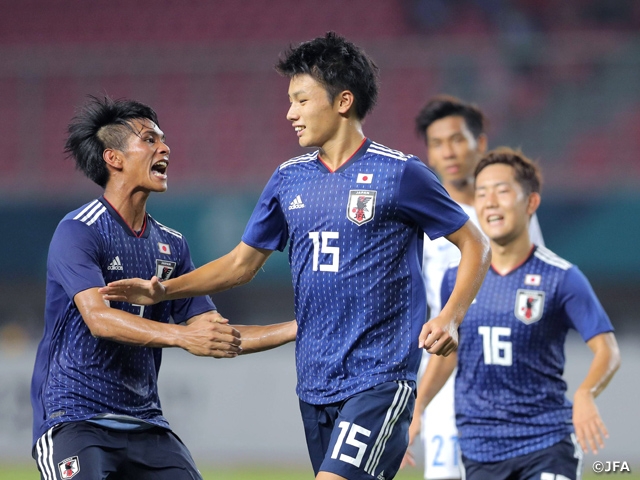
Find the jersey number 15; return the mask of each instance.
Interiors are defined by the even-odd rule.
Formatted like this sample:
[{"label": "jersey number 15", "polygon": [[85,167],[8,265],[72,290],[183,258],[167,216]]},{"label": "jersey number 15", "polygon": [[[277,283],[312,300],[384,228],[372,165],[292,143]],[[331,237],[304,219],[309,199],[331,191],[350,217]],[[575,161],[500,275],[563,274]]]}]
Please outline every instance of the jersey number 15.
[{"label": "jersey number 15", "polygon": [[[340,248],[338,247],[329,245],[329,240],[339,239],[339,232],[326,232],[309,232],[309,236],[313,243],[313,271],[317,271],[338,272],[339,266]],[[324,255],[331,255],[331,263],[327,263],[319,264],[319,256],[321,252]]]}]

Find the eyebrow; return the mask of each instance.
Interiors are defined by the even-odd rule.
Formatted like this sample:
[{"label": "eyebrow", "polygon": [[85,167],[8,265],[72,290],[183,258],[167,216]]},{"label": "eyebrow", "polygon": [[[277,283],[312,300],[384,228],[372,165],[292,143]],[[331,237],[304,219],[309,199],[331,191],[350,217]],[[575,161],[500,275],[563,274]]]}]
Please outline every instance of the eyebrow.
[{"label": "eyebrow", "polygon": [[485,189],[490,187],[507,186],[509,185],[509,182],[503,181],[501,181],[490,185],[478,186],[476,186],[475,190]]},{"label": "eyebrow", "polygon": [[142,126],[144,127],[138,132],[138,136],[141,136],[146,133],[150,133],[155,136],[159,136],[162,141],[166,141],[166,137],[164,133],[160,135],[152,128],[146,126]]},{"label": "eyebrow", "polygon": [[298,96],[301,94],[306,93],[304,89],[300,89],[288,95],[289,97],[290,98]]}]

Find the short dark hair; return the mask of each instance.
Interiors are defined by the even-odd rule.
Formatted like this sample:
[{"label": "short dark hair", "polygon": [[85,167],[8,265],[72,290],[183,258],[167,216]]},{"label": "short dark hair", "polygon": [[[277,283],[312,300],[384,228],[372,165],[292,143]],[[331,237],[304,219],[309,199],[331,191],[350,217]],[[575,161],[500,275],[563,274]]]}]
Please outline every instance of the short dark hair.
[{"label": "short dark hair", "polygon": [[132,129],[131,121],[135,119],[147,119],[159,126],[156,112],[150,107],[134,100],[120,99],[114,100],[107,96],[100,98],[93,96],[89,96],[89,100],[84,104],[68,126],[68,135],[65,145],[65,152],[75,160],[76,168],[81,171],[90,179],[104,188],[109,180],[109,172],[103,158],[104,149],[111,148],[122,150],[126,147],[126,141],[131,133],[137,133]]},{"label": "short dark hair", "polygon": [[463,117],[468,128],[475,138],[477,138],[484,133],[486,120],[481,110],[475,104],[466,103],[455,97],[448,95],[438,95],[430,100],[419,113],[415,121],[416,129],[416,133],[426,141],[426,130],[435,121],[451,116],[459,116]]},{"label": "short dark hair", "polygon": [[486,153],[476,167],[474,174],[474,180],[483,169],[490,165],[497,164],[504,164],[513,167],[515,174],[515,180],[520,184],[527,195],[531,193],[540,193],[542,184],[542,175],[539,166],[520,151],[507,147],[499,147]]},{"label": "short dark hair", "polygon": [[329,32],[324,36],[302,43],[297,46],[290,46],[288,50],[283,53],[275,68],[281,75],[290,78],[300,74],[308,74],[324,86],[332,103],[341,91],[348,90],[353,93],[355,100],[355,113],[359,119],[363,119],[371,111],[377,100],[379,75],[379,69],[370,57],[360,48],[333,32]]}]

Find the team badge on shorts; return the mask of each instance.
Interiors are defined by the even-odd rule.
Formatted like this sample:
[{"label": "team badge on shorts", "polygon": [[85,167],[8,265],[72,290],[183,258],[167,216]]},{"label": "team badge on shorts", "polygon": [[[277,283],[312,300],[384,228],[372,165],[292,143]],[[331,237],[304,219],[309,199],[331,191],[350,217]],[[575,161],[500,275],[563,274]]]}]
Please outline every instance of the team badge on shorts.
[{"label": "team badge on shorts", "polygon": [[526,324],[531,324],[537,322],[542,316],[544,308],[545,292],[536,290],[517,289],[515,308],[514,314],[519,320]]},{"label": "team badge on shorts", "polygon": [[61,479],[69,479],[74,477],[80,470],[80,466],[78,456],[69,457],[58,464]]},{"label": "team badge on shorts", "polygon": [[156,276],[162,281],[169,279],[174,271],[176,266],[176,262],[161,260],[156,258]]},{"label": "team badge on shorts", "polygon": [[376,197],[377,192],[373,190],[350,190],[347,208],[347,218],[352,222],[359,226],[368,222],[374,218]]}]

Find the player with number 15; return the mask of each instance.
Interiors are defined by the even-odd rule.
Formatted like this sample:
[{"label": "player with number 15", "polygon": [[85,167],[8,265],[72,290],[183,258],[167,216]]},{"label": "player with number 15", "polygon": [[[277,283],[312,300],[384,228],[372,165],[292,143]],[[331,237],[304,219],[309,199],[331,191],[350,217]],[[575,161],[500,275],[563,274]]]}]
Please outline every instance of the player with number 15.
[{"label": "player with number 15", "polygon": [[[421,346],[436,354],[450,354],[457,346],[457,328],[481,284],[489,264],[489,243],[442,187],[433,173],[418,159],[365,138],[361,124],[377,98],[377,67],[362,50],[332,32],[288,50],[275,68],[290,80],[288,93],[290,105],[287,115],[301,146],[317,149],[282,163],[269,180],[250,219],[240,243],[232,252],[186,275],[164,282],[135,279],[117,282],[102,290],[107,299],[146,303],[216,292],[249,282],[274,250],[289,249],[298,330],[296,342],[297,390],[311,460],[317,479],[393,479],[406,449]],[[446,235],[462,252],[460,271],[451,299],[439,316],[425,324],[426,305],[420,265],[423,233],[434,239]]]}]

